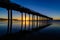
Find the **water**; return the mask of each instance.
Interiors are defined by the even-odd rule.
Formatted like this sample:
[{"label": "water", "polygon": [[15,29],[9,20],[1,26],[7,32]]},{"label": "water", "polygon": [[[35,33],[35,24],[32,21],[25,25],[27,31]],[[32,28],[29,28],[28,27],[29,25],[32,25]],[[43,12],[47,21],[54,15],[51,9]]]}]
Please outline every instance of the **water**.
[{"label": "water", "polygon": [[52,25],[51,25],[40,30],[36,32],[32,32],[34,33],[32,35],[36,36],[37,37],[35,38],[40,37],[44,39],[60,39],[60,21],[52,21]]},{"label": "water", "polygon": [[[36,35],[39,34],[44,34],[42,35],[46,34],[51,35],[49,34],[58,35],[60,34],[60,21],[52,21],[52,23],[51,23],[44,21],[37,21],[39,22],[35,21],[31,22],[33,21],[22,21],[24,22],[20,21],[13,21],[13,23],[11,31],[13,33],[19,32],[21,30],[21,26],[23,31],[24,29],[27,30],[32,31],[32,28],[41,27],[42,27],[48,24],[52,24],[46,27],[42,28],[36,32],[34,32],[32,33]],[[0,36],[4,35],[8,33],[8,21],[0,21]],[[25,29],[25,27],[26,27],[26,28]]]},{"label": "water", "polygon": [[59,35],[60,35],[60,21],[52,21],[52,25],[49,26],[41,30],[40,33],[50,34]]}]

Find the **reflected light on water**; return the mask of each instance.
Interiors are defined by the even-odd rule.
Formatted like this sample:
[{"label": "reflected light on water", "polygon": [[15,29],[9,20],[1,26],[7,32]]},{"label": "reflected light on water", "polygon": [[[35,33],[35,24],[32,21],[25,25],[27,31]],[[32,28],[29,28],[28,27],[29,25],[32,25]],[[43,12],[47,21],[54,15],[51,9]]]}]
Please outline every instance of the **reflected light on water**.
[{"label": "reflected light on water", "polygon": [[[12,32],[13,33],[21,31],[21,26],[22,28],[22,30],[31,30],[33,28],[42,27],[48,24],[47,22],[43,21],[14,21],[13,19],[12,24],[12,30],[11,28]],[[8,21],[1,21],[0,24],[0,30],[3,31],[7,31],[8,27]]]},{"label": "reflected light on water", "polygon": [[[11,33],[12,33],[20,32],[21,31],[21,27],[22,27],[22,31],[25,30],[33,31],[32,30],[32,26],[35,30],[38,26],[39,28],[44,26],[48,24],[47,21],[14,21],[13,19],[12,26]],[[8,23],[9,22],[4,21],[6,22],[3,22],[3,25],[0,25],[0,31],[1,29],[0,33],[1,31],[0,35],[1,33],[2,35],[8,33],[7,32],[8,26],[7,27]],[[0,21],[0,23],[1,23],[1,22]],[[7,25],[6,26],[6,24],[7,24]],[[2,29],[2,27],[3,27],[3,28]],[[26,28],[25,29],[25,27],[26,27]],[[2,31],[4,32],[1,32]],[[4,34],[2,34],[2,33],[3,33]]]},{"label": "reflected light on water", "polygon": [[38,27],[43,26],[47,24],[47,22],[43,21],[37,21],[39,22],[35,21],[13,21],[13,25],[16,25],[16,27],[21,27],[21,25],[24,29],[24,27],[29,28],[30,27],[31,29],[33,25],[33,28],[36,28],[38,25]]}]

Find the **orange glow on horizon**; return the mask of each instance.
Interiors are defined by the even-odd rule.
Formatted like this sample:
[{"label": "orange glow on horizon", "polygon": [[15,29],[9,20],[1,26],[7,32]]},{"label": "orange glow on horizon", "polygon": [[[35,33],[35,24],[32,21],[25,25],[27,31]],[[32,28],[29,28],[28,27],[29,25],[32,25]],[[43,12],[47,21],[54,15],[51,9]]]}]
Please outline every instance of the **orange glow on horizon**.
[{"label": "orange glow on horizon", "polygon": [[60,17],[54,17],[53,20],[60,20]]},{"label": "orange glow on horizon", "polygon": [[[23,20],[29,20],[29,19],[28,15],[25,19],[25,16],[23,16]],[[18,20],[22,20],[21,16],[20,18],[17,18]],[[31,16],[30,19],[31,20],[32,20]]]}]

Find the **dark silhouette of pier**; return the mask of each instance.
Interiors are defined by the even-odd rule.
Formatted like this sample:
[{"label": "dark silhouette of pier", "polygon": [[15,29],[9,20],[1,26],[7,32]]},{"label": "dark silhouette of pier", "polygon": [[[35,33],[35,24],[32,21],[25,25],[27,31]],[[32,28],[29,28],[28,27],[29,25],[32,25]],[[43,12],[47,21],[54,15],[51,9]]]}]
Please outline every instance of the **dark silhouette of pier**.
[{"label": "dark silhouette of pier", "polygon": [[[16,11],[19,11],[21,13],[21,19],[22,19],[21,21],[22,21],[22,24],[23,24],[23,13],[25,13],[25,21],[26,21],[26,14],[28,14],[29,15],[29,21],[30,21],[30,13],[32,15],[32,21],[35,21],[35,15],[37,17],[37,20],[36,21],[37,21],[37,25],[38,25],[38,21],[41,21],[40,19],[42,19],[42,21],[46,21],[48,24],[44,26],[42,26],[43,29],[45,26],[49,25],[49,21],[53,20],[53,18],[47,16],[40,13],[27,8],[23,7],[22,6],[15,3],[10,2],[10,0],[0,0],[0,6],[1,8],[5,8],[8,11],[8,29],[7,30],[8,30],[8,32],[10,32],[11,33],[11,30],[12,30],[12,10],[16,10]],[[37,29],[41,29],[41,27],[39,26],[40,27],[36,26],[36,28],[33,28],[33,25],[32,25],[32,32],[33,30],[36,31]],[[20,34],[22,32],[22,26],[21,26]],[[28,30],[26,30],[26,25],[23,32]],[[29,29],[30,29],[30,26]],[[38,18],[38,17],[40,17]],[[39,20],[38,19],[39,19]],[[33,24],[33,23],[32,24]]]},{"label": "dark silhouette of pier", "polygon": [[[36,21],[40,21],[38,19],[39,16],[39,19],[42,18],[43,22],[45,17],[46,21],[48,21],[52,20],[52,18],[41,14],[41,13],[36,12],[27,8],[23,7],[22,6],[15,3],[10,2],[10,0],[0,0],[0,7],[7,9],[8,13],[8,28],[11,33],[12,25],[12,10],[15,10],[20,12],[21,13],[22,21],[23,22],[23,13],[25,13],[25,20],[26,18],[26,14],[29,14],[29,21],[30,19],[30,13],[32,16],[32,21],[36,20],[34,19],[36,15],[37,19]],[[21,29],[22,31],[22,26]],[[22,23],[22,24],[23,24],[24,23]],[[37,24],[38,24],[38,23],[37,22]],[[25,26],[25,28],[26,28],[26,27]]]}]

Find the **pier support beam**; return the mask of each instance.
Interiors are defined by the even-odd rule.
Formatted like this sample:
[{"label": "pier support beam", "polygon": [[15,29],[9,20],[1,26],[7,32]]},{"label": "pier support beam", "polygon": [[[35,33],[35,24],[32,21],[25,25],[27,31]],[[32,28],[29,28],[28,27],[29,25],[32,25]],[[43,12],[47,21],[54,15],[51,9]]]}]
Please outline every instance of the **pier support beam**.
[{"label": "pier support beam", "polygon": [[21,32],[23,28],[23,12],[21,12]]},{"label": "pier support beam", "polygon": [[30,21],[31,23],[30,18],[30,13],[29,16],[29,31],[30,29]]},{"label": "pier support beam", "polygon": [[[34,18],[33,25],[35,26],[35,14],[34,16],[33,20]],[[34,28],[35,28],[36,27],[34,27]]]},{"label": "pier support beam", "polygon": [[37,16],[37,29],[38,27],[38,14]]},{"label": "pier support beam", "polygon": [[26,16],[27,16],[25,12],[25,25],[24,30],[26,30]]},{"label": "pier support beam", "polygon": [[33,28],[33,27],[34,15],[32,13],[32,30]]},{"label": "pier support beam", "polygon": [[8,8],[8,30],[11,34],[12,26],[12,10],[11,9],[9,10]]}]

